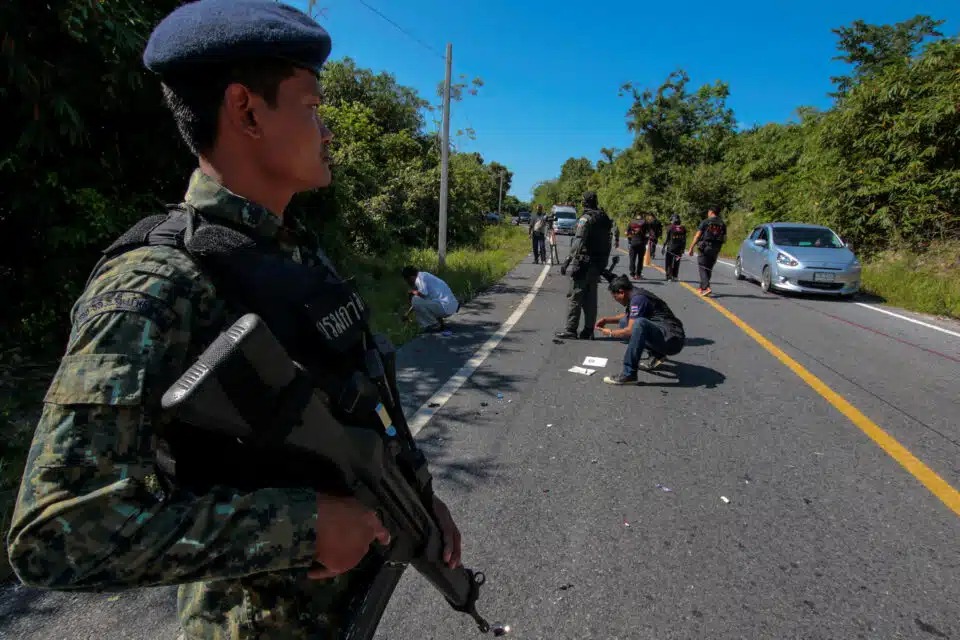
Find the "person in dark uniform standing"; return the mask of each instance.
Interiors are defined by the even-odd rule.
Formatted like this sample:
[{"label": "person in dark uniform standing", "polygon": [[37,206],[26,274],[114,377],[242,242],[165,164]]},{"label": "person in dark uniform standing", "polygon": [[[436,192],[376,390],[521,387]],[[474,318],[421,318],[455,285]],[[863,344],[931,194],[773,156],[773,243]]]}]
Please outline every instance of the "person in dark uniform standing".
[{"label": "person in dark uniform standing", "polygon": [[[294,194],[331,185],[330,132],[317,113],[322,100],[317,74],[332,50],[329,34],[301,10],[273,0],[203,0],[178,7],[155,28],[144,51],[144,66],[159,75],[164,96],[186,144],[198,161],[181,204],[140,221],[105,251],[73,309],[69,342],[46,395],[25,468],[6,543],[10,564],[23,584],[63,590],[118,590],[179,584],[178,612],[186,640],[341,638],[350,602],[369,588],[370,573],[381,563],[371,544],[390,544],[390,534],[376,513],[351,496],[318,492],[284,460],[264,450],[190,428],[161,407],[161,396],[211,342],[246,311],[260,315],[328,398],[339,398],[357,378],[372,375],[364,364],[367,307],[303,228],[284,214]],[[444,558],[452,568],[460,564],[460,535],[444,503],[434,498],[433,510],[444,537]],[[338,313],[339,341],[332,345],[315,327],[312,313]],[[287,287],[283,274],[310,275],[322,294],[299,305],[303,289]],[[339,314],[341,300],[349,300],[350,310]],[[406,444],[411,454],[419,454],[412,438]]]},{"label": "person in dark uniform standing", "polygon": [[[566,329],[556,334],[557,338],[572,339],[592,339],[597,310],[597,285],[602,271],[606,266],[611,250],[612,219],[598,205],[596,192],[588,191],[583,195],[583,213],[578,220],[571,251],[561,267],[561,274],[565,276],[569,267],[571,274],[571,284]],[[581,313],[584,317],[584,328],[582,332],[578,332]]]},{"label": "person in dark uniform standing", "polygon": [[647,242],[646,237],[646,224],[639,210],[634,217],[627,225],[626,234],[629,244],[629,278],[642,279],[642,271]]},{"label": "person in dark uniform standing", "polygon": [[719,206],[710,206],[708,210],[706,219],[701,222],[690,246],[689,255],[693,256],[695,247],[699,250],[698,263],[700,278],[700,285],[697,292],[704,296],[712,294],[710,283],[713,270],[719,256],[720,250],[726,239],[726,225],[719,216]]},{"label": "person in dark uniform standing", "polygon": [[663,225],[653,213],[647,215],[646,220],[647,253],[652,261],[656,254],[656,247],[660,240],[663,230]]},{"label": "person in dark uniform standing", "polygon": [[[685,341],[685,334],[682,322],[676,317],[666,302],[645,289],[636,289],[626,276],[621,275],[610,282],[609,289],[614,299],[625,308],[625,312],[616,316],[599,318],[595,328],[608,338],[629,340],[628,347],[624,355],[622,374],[613,377],[607,376],[602,380],[606,383],[616,385],[634,384],[638,381],[638,369],[653,371],[669,357],[682,351]],[[640,360],[645,349],[651,355],[645,362]],[[606,324],[618,324],[618,329],[606,329]]]},{"label": "person in dark uniform standing", "polygon": [[687,231],[681,220],[680,215],[674,214],[671,218],[671,223],[667,230],[662,249],[662,254],[665,258],[665,279],[669,281],[677,279],[681,257],[686,247],[686,243]]}]

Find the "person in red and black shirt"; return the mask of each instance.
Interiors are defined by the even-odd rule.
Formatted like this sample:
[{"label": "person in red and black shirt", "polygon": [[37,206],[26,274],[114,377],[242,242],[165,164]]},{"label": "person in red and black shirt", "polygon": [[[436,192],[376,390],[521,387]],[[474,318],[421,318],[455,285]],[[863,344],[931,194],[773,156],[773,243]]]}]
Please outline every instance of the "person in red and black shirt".
[{"label": "person in red and black shirt", "polygon": [[634,218],[628,223],[625,234],[629,245],[629,272],[630,278],[638,279],[642,279],[642,270],[647,241],[647,226],[642,216],[642,212],[637,212]]},{"label": "person in red and black shirt", "polygon": [[665,276],[666,280],[676,280],[678,276],[680,260],[686,246],[687,231],[681,220],[679,215],[674,214],[671,219],[671,225],[668,227],[662,249],[662,253],[665,257]]},{"label": "person in red and black shirt", "polygon": [[700,275],[700,286],[697,291],[705,297],[711,293],[710,283],[712,272],[719,255],[720,250],[726,239],[726,225],[719,216],[719,206],[710,206],[708,210],[706,219],[702,221],[689,249],[689,255],[693,256],[695,247],[699,249],[698,263]]}]

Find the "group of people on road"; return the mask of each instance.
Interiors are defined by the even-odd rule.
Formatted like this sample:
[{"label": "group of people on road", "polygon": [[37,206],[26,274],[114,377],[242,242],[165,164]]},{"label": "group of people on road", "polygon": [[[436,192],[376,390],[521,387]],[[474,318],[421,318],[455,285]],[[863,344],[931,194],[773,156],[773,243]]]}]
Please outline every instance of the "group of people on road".
[{"label": "group of people on road", "polygon": [[[583,196],[583,212],[578,221],[570,252],[560,269],[561,276],[570,271],[571,282],[565,328],[555,334],[558,339],[594,339],[596,331],[608,338],[628,340],[621,375],[603,378],[605,383],[620,385],[636,383],[638,369],[652,371],[665,361],[667,357],[679,353],[684,343],[683,325],[666,302],[648,290],[634,286],[634,282],[642,279],[644,257],[648,252],[652,256],[663,232],[662,224],[650,213],[637,213],[627,225],[626,235],[629,245],[629,276],[604,273],[613,246],[619,246],[616,224],[599,205],[596,192],[588,191]],[[719,216],[719,207],[710,205],[704,220],[700,224],[688,250],[691,257],[697,249],[700,277],[699,294],[711,295],[710,278],[726,235],[726,225]],[[660,250],[665,262],[664,274],[667,281],[677,280],[681,258],[686,248],[687,230],[679,215],[673,214]],[[597,318],[597,287],[602,274],[608,279],[611,296],[626,310],[617,316]],[[610,324],[618,324],[618,329],[607,329]],[[584,326],[580,330],[581,315]]]}]

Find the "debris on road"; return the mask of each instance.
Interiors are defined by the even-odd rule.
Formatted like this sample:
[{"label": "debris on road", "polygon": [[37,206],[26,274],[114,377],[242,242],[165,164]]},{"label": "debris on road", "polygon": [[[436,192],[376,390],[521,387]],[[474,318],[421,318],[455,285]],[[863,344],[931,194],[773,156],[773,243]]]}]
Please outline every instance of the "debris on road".
[{"label": "debris on road", "polygon": [[440,406],[440,403],[434,402],[433,403],[429,403],[428,408],[436,408]]},{"label": "debris on road", "polygon": [[553,426],[553,424],[552,423],[548,423],[546,426],[549,428]]},{"label": "debris on road", "polygon": [[452,331],[450,330],[444,330],[441,335],[445,337],[449,337],[452,336]]},{"label": "debris on road", "polygon": [[504,397],[503,393],[497,393],[497,399],[502,400]]},{"label": "debris on road", "polygon": [[551,341],[555,344],[564,344],[564,341],[559,339],[554,339]]},{"label": "debris on road", "polygon": [[599,357],[588,356],[584,359],[583,366],[588,367],[594,366],[595,367],[602,368],[607,365],[608,359]]},{"label": "debris on road", "polygon": [[723,496],[720,496],[721,501],[722,501],[725,503],[729,503],[730,501],[727,497]]},{"label": "debris on road", "polygon": [[672,489],[662,484],[658,483],[655,488],[657,488],[664,492],[672,492]]},{"label": "debris on road", "polygon": [[561,585],[558,590],[564,591],[570,589],[574,587],[574,585],[570,583],[566,583],[568,584]]},{"label": "debris on road", "polygon": [[587,369],[579,366],[575,366],[567,370],[570,372],[589,376],[595,373],[595,370],[591,369]]}]

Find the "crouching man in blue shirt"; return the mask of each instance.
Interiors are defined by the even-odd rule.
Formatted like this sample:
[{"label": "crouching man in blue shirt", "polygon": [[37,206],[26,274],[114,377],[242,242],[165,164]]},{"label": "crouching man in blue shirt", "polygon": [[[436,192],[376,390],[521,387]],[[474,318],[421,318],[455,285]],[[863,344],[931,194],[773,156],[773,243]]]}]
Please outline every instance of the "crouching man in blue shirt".
[{"label": "crouching man in blue shirt", "polygon": [[[675,355],[682,350],[685,340],[684,326],[664,301],[645,289],[635,288],[628,277],[621,275],[610,282],[609,289],[614,299],[625,308],[625,312],[617,316],[600,318],[594,327],[603,335],[612,338],[629,339],[629,345],[623,358],[623,370],[620,375],[604,378],[605,383],[617,385],[638,383],[637,369],[651,371],[664,362],[667,356]],[[645,348],[651,356],[642,363],[641,358]],[[619,329],[606,329],[605,325],[618,323]]]}]

